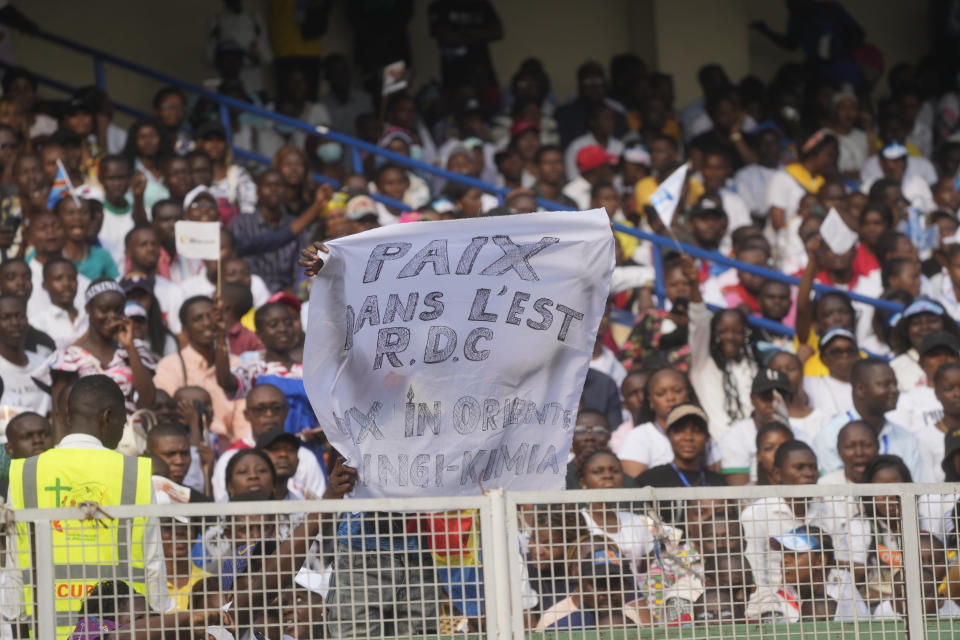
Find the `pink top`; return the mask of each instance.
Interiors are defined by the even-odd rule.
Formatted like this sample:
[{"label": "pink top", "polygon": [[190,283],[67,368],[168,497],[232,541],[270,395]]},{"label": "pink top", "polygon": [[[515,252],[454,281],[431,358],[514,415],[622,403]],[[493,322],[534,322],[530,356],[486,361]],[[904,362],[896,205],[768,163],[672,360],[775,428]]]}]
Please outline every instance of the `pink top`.
[{"label": "pink top", "polygon": [[[96,356],[79,346],[73,345],[54,353],[50,366],[51,371],[75,373],[80,377],[99,374],[107,375],[117,383],[124,395],[127,413],[132,414],[136,409],[136,399],[133,384],[133,374],[125,348],[121,346],[117,347],[110,362],[104,367]],[[155,370],[157,364],[147,345],[138,339],[133,342],[142,365],[151,371]]]}]

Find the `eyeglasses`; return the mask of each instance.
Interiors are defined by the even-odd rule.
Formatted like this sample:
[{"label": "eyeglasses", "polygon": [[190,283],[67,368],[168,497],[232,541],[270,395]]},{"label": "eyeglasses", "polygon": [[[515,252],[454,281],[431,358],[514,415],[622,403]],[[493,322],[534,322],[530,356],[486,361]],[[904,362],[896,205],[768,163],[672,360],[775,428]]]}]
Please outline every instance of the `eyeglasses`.
[{"label": "eyeglasses", "polygon": [[578,435],[595,434],[600,435],[609,433],[609,429],[601,425],[576,425],[574,429],[574,434]]},{"label": "eyeglasses", "polygon": [[824,353],[830,357],[836,358],[841,357],[851,357],[857,355],[857,349],[854,347],[849,347],[847,348],[837,348],[825,350]]},{"label": "eyeglasses", "polygon": [[263,404],[252,406],[248,406],[248,410],[254,415],[259,416],[265,416],[268,412],[274,415],[279,415],[286,411],[288,407],[285,403],[279,403]]}]

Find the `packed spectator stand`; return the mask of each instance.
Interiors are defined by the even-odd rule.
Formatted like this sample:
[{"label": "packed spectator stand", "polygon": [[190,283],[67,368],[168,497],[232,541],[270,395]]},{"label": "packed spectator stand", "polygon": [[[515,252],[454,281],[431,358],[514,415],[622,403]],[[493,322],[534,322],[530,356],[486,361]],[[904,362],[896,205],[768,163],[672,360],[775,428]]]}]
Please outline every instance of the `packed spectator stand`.
[{"label": "packed spectator stand", "polygon": [[[0,84],[0,419],[5,447],[0,453],[6,536],[0,583],[0,638],[40,637],[52,627],[59,638],[367,638],[478,634],[506,638],[561,631],[624,630],[628,637],[665,637],[678,628],[714,628],[715,637],[956,637],[952,619],[959,618],[960,346],[960,59],[884,68],[851,15],[832,14],[831,53],[784,66],[768,84],[750,76],[735,84],[719,64],[700,69],[701,98],[674,105],[673,80],[630,53],[580,65],[573,98],[555,97],[542,63],[532,56],[499,86],[487,50],[503,29],[489,2],[470,2],[473,28],[462,27],[448,1],[431,4],[431,28],[445,52],[459,29],[471,31],[465,54],[445,57],[441,82],[387,92],[367,73],[361,90],[344,55],[277,65],[273,91],[262,72],[271,61],[269,37],[237,26],[246,13],[229,2],[208,35],[208,55],[221,77],[216,89],[198,87],[27,24],[15,25],[96,62],[98,86],[72,87],[65,100],[38,99],[40,82],[65,89],[23,67],[6,66]],[[605,209],[615,230],[616,268],[576,420],[563,493],[410,500],[396,509],[349,499],[357,474],[327,441],[303,389],[303,357],[310,293],[311,246],[392,224],[505,216],[597,208]],[[40,453],[77,440],[74,388],[94,389],[104,375],[122,393],[126,420],[116,451],[151,460],[152,504],[91,510],[81,489],[53,485],[63,521],[111,523],[120,547],[139,554],[141,578],[117,564],[84,575],[85,588],[59,594],[62,560],[78,549],[47,549],[52,521],[13,490],[20,468]],[[102,80],[105,61],[159,82],[151,105],[114,105]],[[176,221],[220,222],[220,261],[199,261],[176,255]],[[660,184],[686,162],[689,169],[674,217],[664,226],[651,202]],[[56,611],[44,612],[42,590],[57,591]],[[124,129],[115,110],[136,118]]]}]

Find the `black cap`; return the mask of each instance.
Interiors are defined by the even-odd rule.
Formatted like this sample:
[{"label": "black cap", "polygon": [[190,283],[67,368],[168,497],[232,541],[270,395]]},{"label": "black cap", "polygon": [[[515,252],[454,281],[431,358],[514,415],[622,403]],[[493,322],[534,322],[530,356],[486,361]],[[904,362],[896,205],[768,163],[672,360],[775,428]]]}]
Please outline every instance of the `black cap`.
[{"label": "black cap", "polygon": [[944,472],[950,474],[953,466],[952,461],[952,455],[960,449],[960,428],[949,431],[945,434],[944,443],[944,457],[941,465]]},{"label": "black cap", "polygon": [[71,116],[81,112],[86,112],[93,115],[96,111],[90,101],[80,96],[73,96],[67,103],[64,110],[64,116]]},{"label": "black cap", "polygon": [[286,440],[299,447],[301,443],[300,439],[295,435],[285,431],[283,427],[275,427],[263,433],[257,438],[256,443],[257,448],[264,449],[269,447],[279,440]]},{"label": "black cap", "polygon": [[723,208],[719,206],[712,200],[704,198],[689,210],[688,217],[692,219],[699,216],[714,216],[712,215],[727,217],[727,214]]},{"label": "black cap", "polygon": [[215,137],[226,139],[226,133],[225,129],[221,123],[215,120],[208,120],[199,125],[196,130],[196,138],[200,140]]},{"label": "black cap", "polygon": [[149,276],[139,272],[130,272],[121,279],[120,285],[126,294],[130,294],[133,290],[142,290],[152,294],[154,289],[155,282],[153,276]]},{"label": "black cap", "polygon": [[936,331],[926,336],[922,341],[918,349],[918,353],[922,356],[935,349],[943,347],[947,348],[956,353],[960,353],[960,343],[954,335],[945,331]]},{"label": "black cap", "polygon": [[758,372],[752,383],[751,394],[759,395],[768,391],[778,391],[792,396],[792,389],[789,380],[785,374],[779,371],[768,368],[762,368]]}]

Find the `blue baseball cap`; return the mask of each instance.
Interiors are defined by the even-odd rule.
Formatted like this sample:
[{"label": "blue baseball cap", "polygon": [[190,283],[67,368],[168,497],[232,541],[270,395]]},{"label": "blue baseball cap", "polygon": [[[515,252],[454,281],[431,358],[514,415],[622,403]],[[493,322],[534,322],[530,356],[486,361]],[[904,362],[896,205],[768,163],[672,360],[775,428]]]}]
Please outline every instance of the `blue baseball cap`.
[{"label": "blue baseball cap", "polygon": [[798,552],[817,551],[823,548],[822,540],[820,536],[811,534],[807,526],[801,526],[790,531],[780,536],[774,536],[770,539],[776,542],[781,548]]}]

